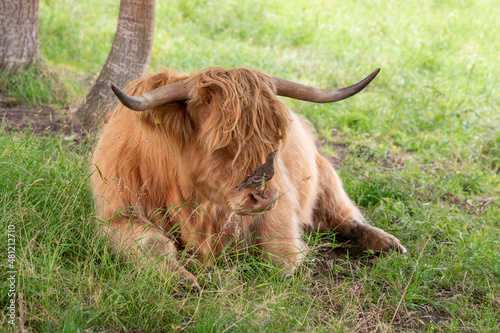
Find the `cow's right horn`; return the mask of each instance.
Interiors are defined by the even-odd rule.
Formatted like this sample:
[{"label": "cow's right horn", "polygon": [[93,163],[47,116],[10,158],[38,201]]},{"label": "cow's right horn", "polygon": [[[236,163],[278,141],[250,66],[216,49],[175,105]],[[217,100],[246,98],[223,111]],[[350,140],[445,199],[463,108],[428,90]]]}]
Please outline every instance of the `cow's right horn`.
[{"label": "cow's right horn", "polygon": [[278,78],[274,78],[277,91],[277,95],[310,102],[319,103],[329,103],[339,101],[355,95],[366,87],[377,75],[380,71],[380,68],[378,68],[363,80],[351,86],[338,89],[321,89],[307,86],[290,81]]},{"label": "cow's right horn", "polygon": [[122,90],[113,84],[111,86],[112,90],[121,102],[124,105],[128,108],[135,111],[143,111],[172,102],[184,100],[188,99],[188,91],[185,87],[183,81],[179,81],[158,88],[139,96],[131,96],[127,94]]}]

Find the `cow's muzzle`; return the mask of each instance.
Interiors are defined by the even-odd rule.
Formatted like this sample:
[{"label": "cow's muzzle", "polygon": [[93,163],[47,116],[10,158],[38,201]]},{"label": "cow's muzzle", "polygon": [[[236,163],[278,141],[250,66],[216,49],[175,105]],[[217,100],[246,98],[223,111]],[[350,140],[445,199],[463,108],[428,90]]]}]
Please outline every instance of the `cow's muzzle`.
[{"label": "cow's muzzle", "polygon": [[241,205],[234,211],[240,215],[256,215],[269,210],[273,209],[276,205],[279,198],[278,190],[274,189],[257,190],[254,188],[249,188],[244,191],[243,195],[243,199]]}]

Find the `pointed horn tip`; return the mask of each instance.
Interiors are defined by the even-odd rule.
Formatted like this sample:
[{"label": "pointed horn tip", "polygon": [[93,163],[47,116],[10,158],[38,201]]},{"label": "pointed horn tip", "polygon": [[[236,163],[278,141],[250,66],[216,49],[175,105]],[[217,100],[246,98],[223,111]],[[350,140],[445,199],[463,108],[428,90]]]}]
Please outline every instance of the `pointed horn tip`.
[{"label": "pointed horn tip", "polygon": [[110,87],[116,96],[120,101],[122,104],[126,105],[126,97],[128,97],[128,96],[124,91],[114,84],[112,83],[110,86]]},{"label": "pointed horn tip", "polygon": [[379,73],[382,70],[379,68],[377,68],[370,74],[364,78],[364,79],[353,85],[345,88],[341,88],[340,90],[348,90],[357,87],[357,89],[352,90],[351,93],[346,98],[356,94],[361,91],[369,85]]},{"label": "pointed horn tip", "polygon": [[361,82],[365,80],[369,80],[370,81],[374,79],[379,73],[381,70],[380,68],[376,68],[374,71],[363,80]]},{"label": "pointed horn tip", "polygon": [[130,96],[117,86],[115,84],[111,84],[110,86],[116,96],[123,105],[130,109],[134,111],[143,111],[148,109],[149,107],[143,98]]},{"label": "pointed horn tip", "polygon": [[121,98],[124,94],[125,95],[124,91],[114,84],[112,83],[110,86],[110,87],[116,96],[121,100]]},{"label": "pointed horn tip", "polygon": [[377,68],[369,75],[364,79],[357,84],[364,83],[363,86],[362,90],[370,83],[371,83],[379,73],[382,70],[379,68]]}]

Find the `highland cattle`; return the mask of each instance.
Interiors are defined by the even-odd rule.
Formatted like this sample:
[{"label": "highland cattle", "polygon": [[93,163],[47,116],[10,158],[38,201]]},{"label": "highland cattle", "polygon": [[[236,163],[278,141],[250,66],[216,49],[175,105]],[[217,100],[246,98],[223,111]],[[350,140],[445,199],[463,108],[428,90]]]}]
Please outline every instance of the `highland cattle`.
[{"label": "highland cattle", "polygon": [[[229,245],[238,248],[257,247],[264,258],[293,271],[306,255],[309,249],[301,237],[305,229],[324,231],[331,230],[357,242],[366,250],[407,252],[397,238],[380,229],[367,224],[360,211],[348,197],[336,172],[330,162],[318,152],[312,127],[308,122],[285,106],[278,95],[318,103],[328,103],[344,99],[361,91],[377,74],[379,70],[353,86],[339,89],[317,89],[270,76],[260,71],[243,68],[227,69],[216,67],[189,74],[182,74],[169,70],[147,75],[129,84],[125,92],[116,87],[112,87],[121,102],[107,117],[93,156],[91,177],[98,214],[105,222],[101,228],[109,237],[115,249],[139,260],[157,259],[158,266],[175,271],[196,284],[196,279],[177,259],[177,251],[186,250],[202,261],[214,257]],[[239,190],[235,187],[275,150],[273,178]]]}]

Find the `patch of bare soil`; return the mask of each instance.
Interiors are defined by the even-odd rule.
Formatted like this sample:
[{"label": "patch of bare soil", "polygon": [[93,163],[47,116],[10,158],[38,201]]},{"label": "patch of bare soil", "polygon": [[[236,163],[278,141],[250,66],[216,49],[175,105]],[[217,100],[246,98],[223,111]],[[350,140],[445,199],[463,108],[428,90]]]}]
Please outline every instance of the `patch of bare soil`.
[{"label": "patch of bare soil", "polygon": [[49,106],[31,107],[16,104],[10,99],[0,96],[0,122],[9,131],[15,131],[29,129],[35,133],[44,134],[48,134],[59,133],[67,136],[71,135],[78,136],[82,135],[83,131],[81,127],[72,123],[68,108],[60,110],[55,110]]},{"label": "patch of bare soil", "polygon": [[453,316],[444,310],[445,309],[438,310],[432,307],[426,307],[426,309],[418,312],[414,312],[402,311],[396,315],[395,319],[392,323],[391,327],[393,328],[405,330],[421,331],[434,330],[440,327],[442,328],[443,324],[452,322]]},{"label": "patch of bare soil", "polygon": [[312,250],[315,252],[315,258],[308,262],[307,266],[312,269],[314,278],[319,278],[324,277],[335,276],[335,280],[340,283],[345,280],[346,277],[350,276],[349,272],[353,264],[357,268],[372,266],[375,262],[377,255],[365,251],[357,244],[341,238],[337,236],[335,241],[331,243],[329,241]]},{"label": "patch of bare soil", "polygon": [[141,329],[126,330],[124,329],[108,329],[110,330],[103,329],[99,329],[94,328],[90,329],[87,329],[81,332],[84,333],[147,333],[147,332]]}]

